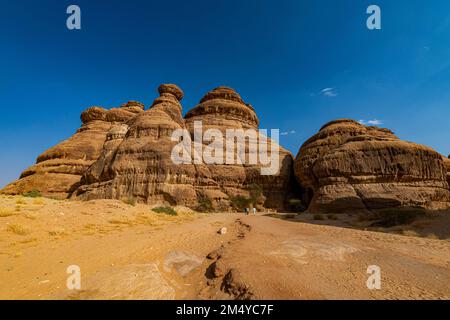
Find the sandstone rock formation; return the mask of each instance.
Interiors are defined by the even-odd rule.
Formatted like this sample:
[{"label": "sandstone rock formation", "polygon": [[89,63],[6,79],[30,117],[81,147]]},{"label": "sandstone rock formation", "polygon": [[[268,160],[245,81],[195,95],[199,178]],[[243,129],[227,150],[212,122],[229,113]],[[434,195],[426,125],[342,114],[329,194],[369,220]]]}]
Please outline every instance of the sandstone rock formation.
[{"label": "sandstone rock formation", "polygon": [[[153,103],[150,109],[140,114],[118,129],[118,134],[109,132],[101,156],[86,172],[81,181],[81,185],[74,195],[81,199],[114,198],[132,198],[145,203],[161,203],[183,205],[194,207],[203,199],[207,199],[215,209],[228,209],[230,205],[230,198],[239,195],[248,195],[248,190],[253,184],[261,187],[265,196],[261,205],[274,208],[283,208],[290,193],[294,182],[292,167],[293,159],[290,153],[279,147],[281,168],[279,173],[273,176],[261,176],[259,165],[228,164],[213,164],[197,163],[175,164],[171,158],[172,149],[179,143],[171,139],[173,131],[186,128],[194,141],[194,121],[201,121],[204,131],[211,128],[218,129],[223,132],[227,129],[257,129],[258,119],[252,107],[244,103],[239,95],[230,88],[220,87],[208,93],[195,108],[188,112],[184,120],[182,116],[182,108],[180,102],[183,96],[182,91],[174,85],[160,85],[159,90],[160,96]],[[194,158],[195,150],[194,146],[190,151]]]},{"label": "sandstone rock formation", "polygon": [[97,159],[102,151],[108,132],[142,111],[144,106],[140,102],[130,101],[119,108],[115,108],[108,110],[98,107],[92,107],[84,111],[81,115],[82,125],[73,136],[46,151],[37,158],[36,164],[27,169],[21,174],[20,179],[10,184],[0,191],[4,194],[21,194],[32,191],[39,191],[42,195],[54,198],[65,199],[78,187],[80,179],[83,174]]},{"label": "sandstone rock formation", "polygon": [[[277,145],[275,147],[279,155],[279,172],[274,175],[261,175],[261,164],[253,165],[249,164],[250,153],[258,149],[257,145],[262,137],[258,129],[259,121],[252,106],[244,102],[238,93],[228,87],[219,87],[207,93],[201,100],[200,103],[186,114],[186,126],[193,136],[195,121],[201,121],[203,133],[209,129],[218,129],[226,138],[226,130],[233,130],[255,130],[257,137],[249,137],[244,146],[240,145],[245,155],[244,165],[238,164],[217,164],[199,167],[198,169],[202,179],[197,185],[197,190],[200,195],[208,198],[217,203],[222,202],[231,197],[240,195],[247,196],[249,188],[256,185],[261,187],[265,198],[263,203],[265,207],[281,209],[286,206],[286,202],[295,192],[295,179],[293,175],[293,158],[290,152]],[[268,139],[267,149],[271,151],[272,141]],[[222,153],[226,156],[228,150],[224,144]],[[211,141],[204,141],[204,148]]]},{"label": "sandstone rock formation", "polygon": [[447,174],[447,181],[450,186],[450,155],[448,158],[444,157],[443,157],[445,168],[446,166]]},{"label": "sandstone rock formation", "polygon": [[115,199],[132,198],[140,202],[151,203],[162,203],[192,205],[196,203],[196,195],[194,187],[196,172],[194,165],[179,165],[172,163],[171,152],[176,143],[171,140],[171,135],[174,130],[183,128],[182,108],[179,101],[183,96],[182,91],[174,85],[161,85],[159,88],[160,96],[155,100],[150,108],[131,120],[116,134],[108,139],[103,151],[97,162],[92,165],[82,178],[81,185],[74,195],[83,200],[95,199]]},{"label": "sandstone rock formation", "polygon": [[295,174],[299,181],[307,190],[309,206],[309,212],[366,212],[373,209],[402,206],[417,206],[430,209],[437,209],[446,208],[450,201],[450,193],[447,178],[447,170],[442,156],[431,148],[413,143],[400,140],[389,130],[363,125],[353,120],[343,119],[330,122],[323,126],[318,133],[306,141],[300,149],[295,161]]}]

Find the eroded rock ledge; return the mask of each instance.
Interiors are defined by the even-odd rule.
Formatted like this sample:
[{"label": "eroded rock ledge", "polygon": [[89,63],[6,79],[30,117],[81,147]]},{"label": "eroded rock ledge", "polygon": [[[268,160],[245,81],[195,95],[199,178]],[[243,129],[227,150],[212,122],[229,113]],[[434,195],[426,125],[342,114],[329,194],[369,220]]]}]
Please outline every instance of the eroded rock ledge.
[{"label": "eroded rock ledge", "polygon": [[298,153],[295,162],[295,173],[301,185],[307,189],[309,208],[310,212],[365,212],[369,210],[403,206],[417,206],[429,209],[443,209],[449,206],[450,194],[448,180],[449,161],[430,148],[425,146],[400,140],[389,130],[371,126],[365,126],[348,118],[330,122],[322,127],[319,132],[305,142]]}]

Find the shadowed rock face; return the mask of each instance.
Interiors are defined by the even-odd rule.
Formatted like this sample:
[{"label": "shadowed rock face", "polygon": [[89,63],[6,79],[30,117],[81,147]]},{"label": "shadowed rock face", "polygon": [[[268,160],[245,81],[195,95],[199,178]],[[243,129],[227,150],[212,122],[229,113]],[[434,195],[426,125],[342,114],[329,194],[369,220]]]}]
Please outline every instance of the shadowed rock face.
[{"label": "shadowed rock face", "polygon": [[108,110],[98,107],[92,107],[84,111],[81,115],[82,125],[73,136],[46,151],[37,158],[36,164],[27,169],[21,174],[20,179],[10,184],[0,191],[4,194],[22,194],[30,191],[37,190],[44,196],[62,199],[66,198],[78,187],[81,177],[88,168],[97,160],[101,153],[109,131],[114,129],[133,117],[137,114],[143,112],[143,105],[134,101],[130,101],[119,108],[115,108]]},{"label": "shadowed rock face", "polygon": [[113,198],[133,198],[146,203],[163,203],[196,206],[200,199],[208,198],[215,208],[224,208],[230,205],[229,198],[238,195],[247,195],[249,187],[254,184],[260,185],[267,196],[263,205],[274,208],[282,208],[294,182],[292,169],[293,159],[290,153],[278,147],[281,151],[280,159],[281,167],[280,174],[273,176],[260,176],[260,166],[256,165],[245,166],[241,164],[220,165],[212,164],[174,164],[171,158],[172,149],[179,143],[171,139],[173,131],[179,129],[187,129],[194,140],[194,121],[201,121],[204,131],[212,128],[218,129],[225,134],[225,129],[257,129],[258,120],[252,107],[244,103],[238,94],[229,88],[221,87],[209,92],[194,109],[187,113],[185,120],[181,116],[182,108],[180,102],[183,96],[182,91],[174,85],[160,85],[159,90],[160,96],[153,103],[150,109],[142,113],[127,123],[128,128],[120,127],[118,134],[109,132],[101,155],[84,175],[75,196],[82,199]]},{"label": "shadowed rock face", "polygon": [[314,212],[329,212],[364,211],[388,207],[405,206],[418,206],[430,209],[437,209],[446,208],[450,201],[450,193],[447,178],[447,171],[443,158],[440,154],[428,147],[398,139],[390,130],[366,126],[352,120],[343,119],[330,122],[321,128],[319,132],[303,144],[295,160],[295,173],[298,180],[309,192],[310,198],[309,211]]}]

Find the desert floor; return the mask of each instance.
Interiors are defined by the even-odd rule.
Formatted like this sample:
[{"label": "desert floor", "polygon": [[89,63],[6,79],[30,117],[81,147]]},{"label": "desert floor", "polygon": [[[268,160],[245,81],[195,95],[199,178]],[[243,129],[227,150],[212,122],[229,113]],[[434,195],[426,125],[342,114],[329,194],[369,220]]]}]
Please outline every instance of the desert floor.
[{"label": "desert floor", "polygon": [[[0,200],[0,299],[291,299],[450,299],[450,213],[400,228],[373,231],[357,230],[351,216],[342,216],[335,220],[316,221],[308,214],[295,217],[260,213],[254,216],[231,213],[199,214],[178,207],[178,217],[155,213],[146,205],[129,205],[119,201],[103,200],[84,202],[2,196]],[[79,266],[81,273],[81,290],[69,290],[66,285],[68,277],[67,268],[72,265]],[[381,289],[369,290],[366,283],[370,275],[366,272],[370,265],[379,266],[381,271]],[[227,232],[221,235],[216,231],[226,226]]]}]

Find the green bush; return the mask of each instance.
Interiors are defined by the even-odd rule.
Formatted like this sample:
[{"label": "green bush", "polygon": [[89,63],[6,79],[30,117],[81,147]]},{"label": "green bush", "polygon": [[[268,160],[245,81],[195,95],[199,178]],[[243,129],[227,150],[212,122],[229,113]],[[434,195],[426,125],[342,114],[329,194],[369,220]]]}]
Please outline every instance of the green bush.
[{"label": "green bush", "polygon": [[177,213],[173,208],[169,207],[156,207],[151,210],[157,213],[162,213],[173,216],[177,216]]},{"label": "green bush", "polygon": [[40,197],[42,196],[40,192],[36,190],[32,190],[32,191],[27,192],[23,194],[24,197],[28,197],[35,198]]},{"label": "green bush", "polygon": [[126,198],[122,198],[121,201],[126,204],[133,206],[135,206],[137,202],[136,198],[132,197],[128,197]]},{"label": "green bush", "polygon": [[315,214],[313,217],[314,220],[324,220],[324,217],[320,214]]},{"label": "green bush", "polygon": [[338,217],[334,214],[328,214],[327,217],[329,220],[338,220]]}]

